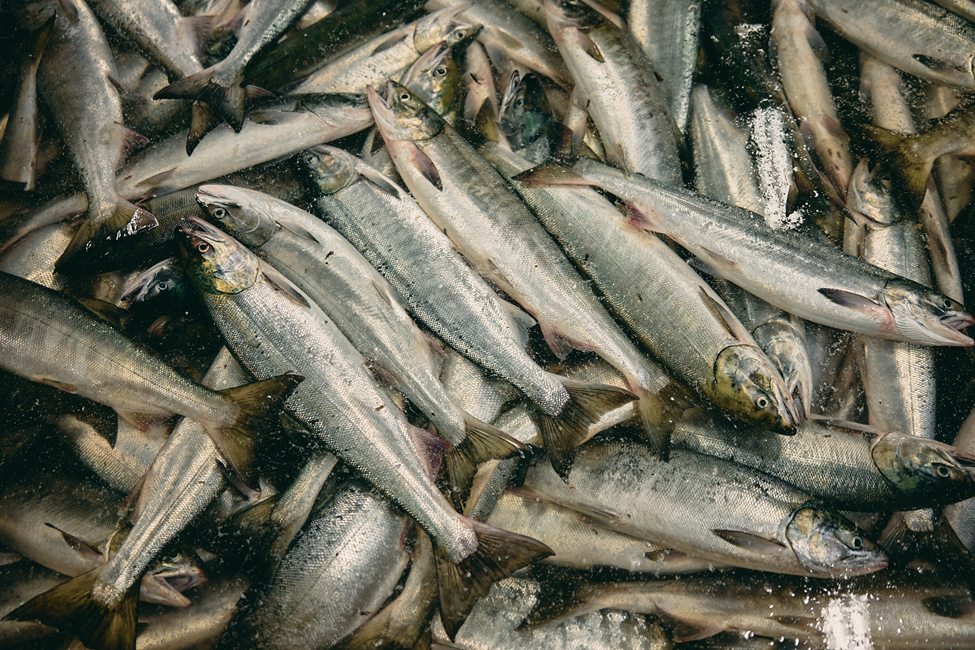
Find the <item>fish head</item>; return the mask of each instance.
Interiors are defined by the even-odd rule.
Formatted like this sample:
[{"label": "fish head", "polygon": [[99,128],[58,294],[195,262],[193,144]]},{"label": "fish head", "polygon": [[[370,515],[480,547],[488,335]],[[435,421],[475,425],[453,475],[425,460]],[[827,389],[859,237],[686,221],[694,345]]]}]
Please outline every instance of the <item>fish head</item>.
[{"label": "fish head", "polygon": [[351,185],[359,179],[357,168],[360,163],[356,157],[346,151],[327,145],[319,145],[303,151],[299,158],[301,169],[309,180],[314,190],[324,195],[329,195]]},{"label": "fish head", "polygon": [[551,131],[555,119],[546,95],[537,74],[530,72],[522,76],[516,69],[511,75],[503,95],[500,110],[500,128],[514,150],[518,150],[530,145]]},{"label": "fish head", "polygon": [[712,399],[716,404],[744,421],[782,432],[793,433],[800,423],[799,412],[779,372],[760,349],[752,345],[735,345],[727,347],[720,352],[714,364],[714,385]]},{"label": "fish head", "polygon": [[456,53],[460,49],[448,45],[444,40],[426,51],[411,67],[401,80],[402,84],[413,92],[425,103],[440,115],[445,115],[460,101],[462,72],[456,58]]},{"label": "fish head", "polygon": [[190,217],[193,228],[180,227],[182,260],[188,276],[200,292],[212,294],[237,294],[256,284],[260,271],[258,258],[229,235],[215,228],[206,222],[195,217]]},{"label": "fish head", "polygon": [[823,577],[852,576],[874,572],[887,566],[888,560],[881,548],[869,540],[855,524],[839,514],[813,503],[807,503],[799,507],[786,522],[785,537],[800,563],[811,575]]},{"label": "fish head", "polygon": [[900,221],[907,215],[899,203],[894,200],[890,178],[877,175],[877,169],[870,171],[868,162],[865,158],[860,160],[851,180],[847,197],[847,208],[853,213],[858,214],[871,222],[880,225],[890,225]]},{"label": "fish head", "polygon": [[441,41],[445,41],[447,45],[461,45],[471,42],[480,32],[482,28],[481,24],[469,21],[459,15],[474,3],[465,3],[453,7],[449,7],[429,14],[419,20],[413,34],[413,44],[418,52],[425,52]]},{"label": "fish head", "polygon": [[131,282],[122,294],[121,299],[133,306],[163,299],[170,300],[175,296],[183,295],[186,284],[186,277],[182,267],[176,258],[169,258],[154,265],[142,273]]},{"label": "fish head", "polygon": [[246,191],[232,186],[216,185],[202,185],[195,194],[196,200],[208,217],[222,229],[243,244],[247,246],[261,246],[279,231],[280,227],[268,211],[265,204]]},{"label": "fish head", "polygon": [[928,502],[934,501],[940,504],[947,504],[975,496],[975,455],[946,444],[915,436],[892,433],[882,436],[872,445],[871,454],[877,468],[898,492],[906,496],[915,496]]},{"label": "fish head", "polygon": [[807,414],[811,406],[812,386],[812,370],[803,334],[791,323],[776,319],[760,325],[752,333],[755,341],[778,370],[785,382],[788,393],[801,402]]},{"label": "fish head", "polygon": [[895,278],[887,282],[883,290],[883,298],[891,314],[897,334],[905,340],[928,345],[972,346],[973,340],[959,331],[975,323],[975,318],[966,313],[962,304],[938,292],[903,278]]},{"label": "fish head", "polygon": [[596,26],[600,21],[600,15],[584,0],[544,0],[543,4],[550,30],[554,32],[562,28],[572,27],[583,30]]},{"label": "fish head", "polygon": [[152,568],[144,574],[141,585],[141,593],[142,599],[153,603],[177,607],[190,607],[190,601],[180,594],[207,581],[204,572],[194,561],[184,554],[179,555],[161,560]]},{"label": "fish head", "polygon": [[367,86],[367,96],[377,126],[387,142],[393,140],[419,141],[431,139],[444,129],[444,120],[409,89],[393,81],[388,81],[386,89],[386,97],[384,101],[371,85]]}]

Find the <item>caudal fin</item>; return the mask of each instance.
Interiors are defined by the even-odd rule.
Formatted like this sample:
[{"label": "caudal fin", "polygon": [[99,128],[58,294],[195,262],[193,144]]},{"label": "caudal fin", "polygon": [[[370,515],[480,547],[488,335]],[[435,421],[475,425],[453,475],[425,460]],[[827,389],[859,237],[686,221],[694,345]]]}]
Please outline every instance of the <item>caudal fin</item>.
[{"label": "caudal fin", "polygon": [[105,240],[116,241],[157,226],[158,222],[155,216],[127,201],[120,200],[111,215],[102,220],[91,210],[54,266],[56,272],[69,275],[85,274],[91,272],[90,260],[86,252],[90,249],[102,251],[105,247],[96,245]]},{"label": "caudal fin", "polygon": [[233,83],[228,86],[221,85],[213,81],[213,77],[215,66],[185,77],[176,81],[157,92],[152,99],[192,99],[205,102],[233,127],[238,134],[242,129],[244,118],[244,111],[245,89],[238,83]]},{"label": "caudal fin", "polygon": [[136,611],[139,594],[139,581],[135,583],[114,605],[107,605],[94,598],[92,592],[98,577],[103,567],[99,567],[35,597],[5,616],[3,620],[37,621],[78,636],[86,648],[93,650],[134,650],[136,645]]},{"label": "caudal fin", "polygon": [[923,151],[916,146],[918,136],[901,134],[872,125],[864,125],[863,130],[878,146],[881,151],[887,158],[887,165],[898,174],[903,182],[894,184],[893,188],[915,211],[919,208],[923,200],[935,158],[925,155]]},{"label": "caudal fin", "polygon": [[534,539],[499,529],[465,518],[473,528],[478,541],[477,550],[456,564],[438,553],[437,560],[437,575],[440,600],[440,612],[445,631],[452,641],[478,599],[488,593],[491,583],[507,577],[519,569],[554,554],[548,546]]},{"label": "caudal fin", "polygon": [[300,376],[287,374],[243,386],[221,390],[237,404],[237,413],[233,422],[218,429],[204,425],[221,455],[247,487],[254,488],[253,454],[257,435],[264,419],[279,402],[304,379]]},{"label": "caudal fin", "polygon": [[492,459],[504,459],[527,450],[527,446],[500,430],[465,413],[464,417],[466,438],[446,454],[445,461],[451,487],[451,495],[455,505],[461,508],[469,496],[474,475],[479,464]]},{"label": "caudal fin", "polygon": [[586,441],[595,432],[590,429],[606,414],[638,398],[627,389],[600,384],[559,377],[571,397],[556,416],[538,415],[539,427],[545,448],[556,472],[567,482],[574,448]]},{"label": "caudal fin", "polygon": [[197,101],[193,103],[191,115],[191,121],[187,136],[186,145],[186,154],[190,156],[206,134],[220,124],[220,118],[213,113],[205,102]]}]

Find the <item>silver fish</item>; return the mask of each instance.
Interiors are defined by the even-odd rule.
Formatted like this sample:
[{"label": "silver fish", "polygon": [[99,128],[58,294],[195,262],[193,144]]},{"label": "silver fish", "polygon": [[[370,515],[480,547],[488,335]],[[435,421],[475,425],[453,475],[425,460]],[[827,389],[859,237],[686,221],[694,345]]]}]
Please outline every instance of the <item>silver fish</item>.
[{"label": "silver fish", "polygon": [[24,191],[34,190],[37,157],[40,135],[37,94],[37,73],[41,58],[50,36],[51,27],[49,23],[38,33],[34,47],[21,68],[21,82],[0,141],[0,177],[7,181],[24,184]]},{"label": "silver fish", "polygon": [[[199,230],[184,230],[184,259],[208,309],[238,359],[256,376],[273,375],[276,368],[301,369],[307,378],[285,402],[285,407],[315,436],[405,508],[431,536],[438,549],[438,577],[442,611],[455,634],[476,598],[486,592],[489,583],[551,551],[536,541],[479,524],[456,513],[439,492],[421,461],[422,453],[404,416],[376,385],[360,355],[316,305],[298,289],[229,236],[199,220],[193,220]],[[499,564],[492,549],[502,543],[509,555]],[[485,554],[490,554],[490,565],[483,565]],[[470,583],[471,572],[478,577],[478,583]]]},{"label": "silver fish", "polygon": [[670,461],[664,464],[647,447],[633,442],[596,444],[588,444],[579,449],[567,485],[544,463],[537,463],[530,469],[524,485],[570,508],[577,504],[583,512],[605,527],[721,564],[790,574],[822,577],[858,575],[884,569],[888,558],[851,522],[834,511],[815,504],[806,493],[778,479],[728,461],[679,449],[672,450]]},{"label": "silver fish", "polygon": [[364,356],[377,375],[402,392],[437,428],[438,433],[454,446],[445,457],[453,489],[463,502],[477,465],[487,459],[510,456],[526,448],[500,431],[466,413],[447,396],[437,377],[435,342],[418,329],[403,308],[400,296],[355,248],[337,232],[309,213],[259,192],[227,186],[203,185],[195,196],[215,223],[249,247],[308,294]]},{"label": "silver fish", "polygon": [[622,198],[638,213],[637,224],[646,229],[667,234],[708,265],[713,272],[786,311],[807,320],[878,337],[930,345],[972,346],[972,339],[957,331],[975,322],[959,303],[937,292],[823,244],[793,233],[772,231],[749,211],[712,201],[694,193],[663,186],[648,179],[632,176],[590,160],[580,160],[572,170],[555,167],[537,168],[518,176],[518,180],[541,183],[598,185]]}]

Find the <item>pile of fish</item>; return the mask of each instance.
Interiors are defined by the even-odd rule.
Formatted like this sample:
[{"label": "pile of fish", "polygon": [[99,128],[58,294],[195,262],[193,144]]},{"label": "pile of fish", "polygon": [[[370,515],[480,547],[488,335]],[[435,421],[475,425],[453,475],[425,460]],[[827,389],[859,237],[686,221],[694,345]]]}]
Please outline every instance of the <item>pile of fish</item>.
[{"label": "pile of fish", "polygon": [[914,0],[173,0],[31,0],[0,6],[0,99],[0,647],[105,650],[395,648],[954,648],[975,646],[975,416],[970,304],[975,266],[975,108],[975,13],[967,2]]}]

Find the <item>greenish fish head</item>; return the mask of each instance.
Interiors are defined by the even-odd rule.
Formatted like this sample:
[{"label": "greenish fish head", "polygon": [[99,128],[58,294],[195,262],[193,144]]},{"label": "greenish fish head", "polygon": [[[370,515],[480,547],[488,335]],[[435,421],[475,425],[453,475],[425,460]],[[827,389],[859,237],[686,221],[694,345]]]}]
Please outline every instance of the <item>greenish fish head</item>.
[{"label": "greenish fish head", "polygon": [[517,151],[531,145],[554,131],[555,119],[546,95],[537,74],[529,72],[523,76],[516,70],[511,75],[502,98],[500,110],[500,128],[509,142],[513,150]]},{"label": "greenish fish head", "polygon": [[326,145],[318,145],[302,152],[299,157],[299,166],[315,191],[322,195],[331,195],[356,182],[359,178],[357,167],[358,161],[351,153]]},{"label": "greenish fish head", "polygon": [[371,85],[366,88],[368,100],[377,126],[386,141],[402,140],[411,141],[419,141],[431,139],[443,130],[445,122],[433,109],[428,106],[406,87],[393,81],[388,81],[386,89],[386,100],[382,99]]},{"label": "greenish fish head", "polygon": [[915,497],[927,506],[948,504],[975,496],[975,455],[936,441],[909,435],[888,434],[876,440],[871,449],[871,454],[877,468],[897,492],[906,497]]},{"label": "greenish fish head", "polygon": [[456,58],[457,49],[442,41],[429,49],[419,58],[402,78],[401,83],[438,114],[444,116],[457,107],[461,97],[461,81],[462,73]]},{"label": "greenish fish head", "polygon": [[785,433],[793,433],[800,423],[799,412],[779,372],[760,349],[751,345],[737,345],[727,347],[720,352],[714,364],[714,383],[711,398],[719,406],[744,421]]},{"label": "greenish fish head", "polygon": [[242,245],[228,235],[196,217],[190,217],[193,228],[180,228],[183,264],[188,276],[200,292],[212,294],[236,294],[248,289],[256,283],[260,271],[258,258]]},{"label": "greenish fish head", "polygon": [[800,564],[813,576],[826,577],[854,576],[874,572],[887,566],[888,560],[881,548],[869,540],[855,524],[839,514],[813,503],[808,503],[799,507],[792,515],[786,524],[785,535]]},{"label": "greenish fish head", "polygon": [[883,299],[891,315],[894,330],[902,339],[921,344],[934,345],[972,346],[973,340],[959,331],[975,323],[975,318],[966,313],[962,304],[938,292],[904,278],[895,278],[887,282],[883,290]]},{"label": "greenish fish head", "polygon": [[425,52],[441,41],[445,41],[447,45],[463,45],[471,42],[481,31],[482,25],[466,20],[458,15],[471,5],[463,4],[428,14],[419,20],[413,34],[413,44],[417,52]]},{"label": "greenish fish head", "polygon": [[899,222],[906,216],[906,212],[894,198],[890,178],[877,175],[877,167],[871,172],[867,159],[863,158],[859,163],[852,177],[847,196],[847,207],[851,212],[861,215],[866,219],[876,224],[889,225]]},{"label": "greenish fish head", "polygon": [[787,392],[801,403],[807,415],[811,406],[812,392],[812,370],[803,333],[789,322],[775,319],[761,325],[752,332],[753,338],[769,359],[776,367],[784,380]]},{"label": "greenish fish head", "polygon": [[202,185],[195,194],[196,200],[211,221],[244,245],[254,247],[263,245],[279,231],[280,227],[267,211],[263,203],[255,199],[253,195],[232,186],[214,185]]}]

